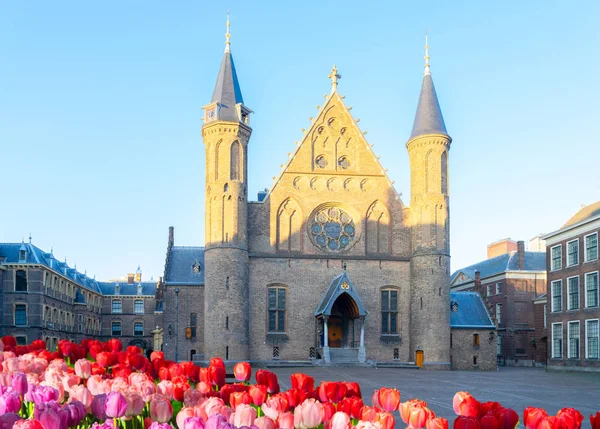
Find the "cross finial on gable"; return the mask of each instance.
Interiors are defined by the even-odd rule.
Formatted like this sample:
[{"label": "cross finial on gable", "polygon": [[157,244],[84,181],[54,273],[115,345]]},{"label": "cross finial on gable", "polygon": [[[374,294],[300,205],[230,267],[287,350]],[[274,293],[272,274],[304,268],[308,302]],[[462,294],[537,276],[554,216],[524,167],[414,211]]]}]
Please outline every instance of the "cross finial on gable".
[{"label": "cross finial on gable", "polygon": [[332,69],[330,74],[327,76],[331,79],[332,83],[332,93],[336,91],[337,90],[338,80],[342,77],[338,72],[336,65],[334,65]]}]

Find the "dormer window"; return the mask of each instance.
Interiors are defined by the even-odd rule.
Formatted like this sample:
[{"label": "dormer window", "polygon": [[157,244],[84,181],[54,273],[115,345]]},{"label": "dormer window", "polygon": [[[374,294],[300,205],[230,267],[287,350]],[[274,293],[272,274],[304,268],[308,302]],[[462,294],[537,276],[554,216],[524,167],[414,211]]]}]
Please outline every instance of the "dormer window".
[{"label": "dormer window", "polygon": [[119,295],[120,293],[120,287],[119,283],[116,283],[114,287],[114,293],[115,295]]},{"label": "dormer window", "polygon": [[19,253],[19,262],[25,262],[26,260],[26,250],[20,250]]},{"label": "dormer window", "polygon": [[195,274],[199,274],[201,270],[201,266],[197,260],[195,260],[194,264],[192,266],[193,271]]},{"label": "dormer window", "polygon": [[137,285],[137,295],[142,295],[142,287],[141,283]]}]

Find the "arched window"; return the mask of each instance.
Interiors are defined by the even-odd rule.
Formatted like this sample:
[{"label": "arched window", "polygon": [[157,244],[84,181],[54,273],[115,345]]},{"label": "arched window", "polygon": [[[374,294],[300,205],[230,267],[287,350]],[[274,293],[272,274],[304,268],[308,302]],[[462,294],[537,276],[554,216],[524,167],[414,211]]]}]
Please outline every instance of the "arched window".
[{"label": "arched window", "polygon": [[238,141],[234,141],[232,145],[230,151],[230,180],[241,180],[241,159],[240,155],[241,153],[240,149],[240,145]]},{"label": "arched window", "polygon": [[268,313],[268,332],[286,332],[286,293],[287,291],[285,287],[281,286],[269,286],[268,291],[267,307]]},{"label": "arched window", "polygon": [[448,191],[447,180],[447,151],[444,151],[441,156],[441,193],[445,195]]},{"label": "arched window", "polygon": [[398,299],[399,291],[396,289],[381,289],[381,333],[384,335],[398,335]]}]

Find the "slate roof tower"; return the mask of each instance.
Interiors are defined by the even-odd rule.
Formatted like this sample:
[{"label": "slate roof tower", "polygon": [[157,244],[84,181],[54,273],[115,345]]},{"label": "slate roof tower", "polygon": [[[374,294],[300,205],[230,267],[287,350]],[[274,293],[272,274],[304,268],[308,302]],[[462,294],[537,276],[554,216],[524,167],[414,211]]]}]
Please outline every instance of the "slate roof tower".
[{"label": "slate roof tower", "polygon": [[206,153],[205,250],[204,329],[204,355],[207,360],[216,356],[233,360],[249,360],[248,254],[247,217],[247,147],[252,131],[249,125],[250,110],[244,104],[230,48],[229,16],[228,15],[225,50],[211,102],[204,107],[204,123],[202,130]]},{"label": "slate roof tower", "polygon": [[412,239],[411,270],[411,302],[410,351],[417,361],[421,355],[424,366],[435,368],[450,368],[450,291],[449,270],[450,266],[449,231],[448,153],[452,141],[446,130],[430,70],[427,37],[426,38],[424,75],[412,132],[406,145],[409,154],[411,174],[411,217]]}]

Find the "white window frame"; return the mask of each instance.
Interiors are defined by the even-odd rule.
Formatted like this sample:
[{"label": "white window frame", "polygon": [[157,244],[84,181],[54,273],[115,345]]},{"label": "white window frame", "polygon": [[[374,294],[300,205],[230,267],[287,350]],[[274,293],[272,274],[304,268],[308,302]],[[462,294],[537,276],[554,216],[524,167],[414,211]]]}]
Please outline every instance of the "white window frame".
[{"label": "white window frame", "polygon": [[[554,313],[562,312],[563,305],[562,300],[563,302],[562,289],[562,279],[558,279],[560,280],[555,280],[551,282],[551,291],[550,289],[551,295],[550,297],[551,301],[551,312]],[[554,284],[559,282],[560,286],[560,297],[561,309],[557,311],[554,307]]]},{"label": "white window frame", "polygon": [[[600,319],[596,318],[597,319],[586,319],[585,322],[585,359],[588,359],[596,361],[600,358]],[[588,322],[594,322],[594,321],[598,323],[598,353],[598,358],[590,358],[588,352]]]},{"label": "white window frame", "polygon": [[[579,320],[574,320],[572,321],[568,321],[567,324],[567,355],[568,359],[580,359],[581,357],[580,351],[581,345],[580,339],[581,333],[581,325]],[[577,324],[577,328],[578,332],[577,331],[578,347],[579,347],[578,352],[578,356],[572,356],[571,353],[570,340],[571,342],[571,325],[576,323]]]},{"label": "white window frame", "polygon": [[502,323],[502,305],[501,303],[497,303],[495,308],[496,312],[496,319],[499,325],[500,324]]},{"label": "white window frame", "polygon": [[[574,266],[579,265],[579,239],[577,238],[578,239],[571,240],[566,243],[567,254],[566,263],[566,267],[570,267]],[[577,251],[576,252],[576,260],[573,264],[569,264],[569,245],[572,243],[576,243],[576,247]]]},{"label": "white window frame", "polygon": [[[552,247],[551,246],[550,253],[550,266],[551,270],[549,271],[558,271],[562,269],[562,262],[563,258],[562,251],[562,245],[560,244]],[[558,268],[554,268],[554,262],[553,264],[554,258],[553,253],[554,249],[558,249],[556,248],[560,249],[560,263]]]},{"label": "white window frame", "polygon": [[[123,314],[123,304],[122,299],[112,299],[111,302],[111,314]],[[114,310],[114,306],[115,302],[120,302],[121,308],[121,310],[120,311],[116,311]]]},{"label": "white window frame", "polygon": [[[585,308],[600,308],[600,275],[598,271],[591,271],[593,272],[584,273],[584,283],[585,303]],[[596,301],[597,306],[590,307],[588,303],[588,290],[587,286],[588,282],[588,276],[596,274],[596,281],[597,289],[596,296],[597,294]]]},{"label": "white window frame", "polygon": [[[143,299],[134,299],[134,314],[145,314],[145,304]],[[138,303],[141,302],[142,304],[142,310],[141,312],[137,311],[136,304],[137,303]]]},{"label": "white window frame", "polygon": [[[580,301],[581,289],[580,280],[578,275],[574,276],[572,276],[567,278],[566,282],[567,286],[567,310],[571,311],[572,310],[579,310],[580,308]],[[570,280],[576,278],[577,278],[578,299],[577,303],[577,307],[571,307],[570,290]]]},{"label": "white window frame", "polygon": [[[563,323],[561,322],[554,322],[556,323],[552,323],[551,336],[552,334],[551,341],[551,355],[553,359],[563,359],[564,344],[564,340]],[[555,335],[554,336],[555,328],[559,326],[560,326],[561,336],[561,355],[557,357],[554,353],[555,349],[554,347]]]},{"label": "white window frame", "polygon": [[[598,248],[600,243],[599,244],[598,237],[598,232],[593,232],[595,233],[588,234],[584,236],[584,262],[589,262],[598,260],[598,257],[600,253]],[[587,238],[595,235],[596,237],[596,258],[592,259],[588,259],[587,250]]]},{"label": "white window frame", "polygon": [[547,304],[544,304],[543,309],[543,327],[546,328],[547,328],[547,308],[548,308]]},{"label": "white window frame", "polygon": [[492,296],[493,289],[493,285],[492,284],[488,284],[487,287],[487,297]]},{"label": "white window frame", "polygon": [[497,282],[496,285],[496,295],[498,295],[502,294],[502,290],[503,284],[502,282]]}]

